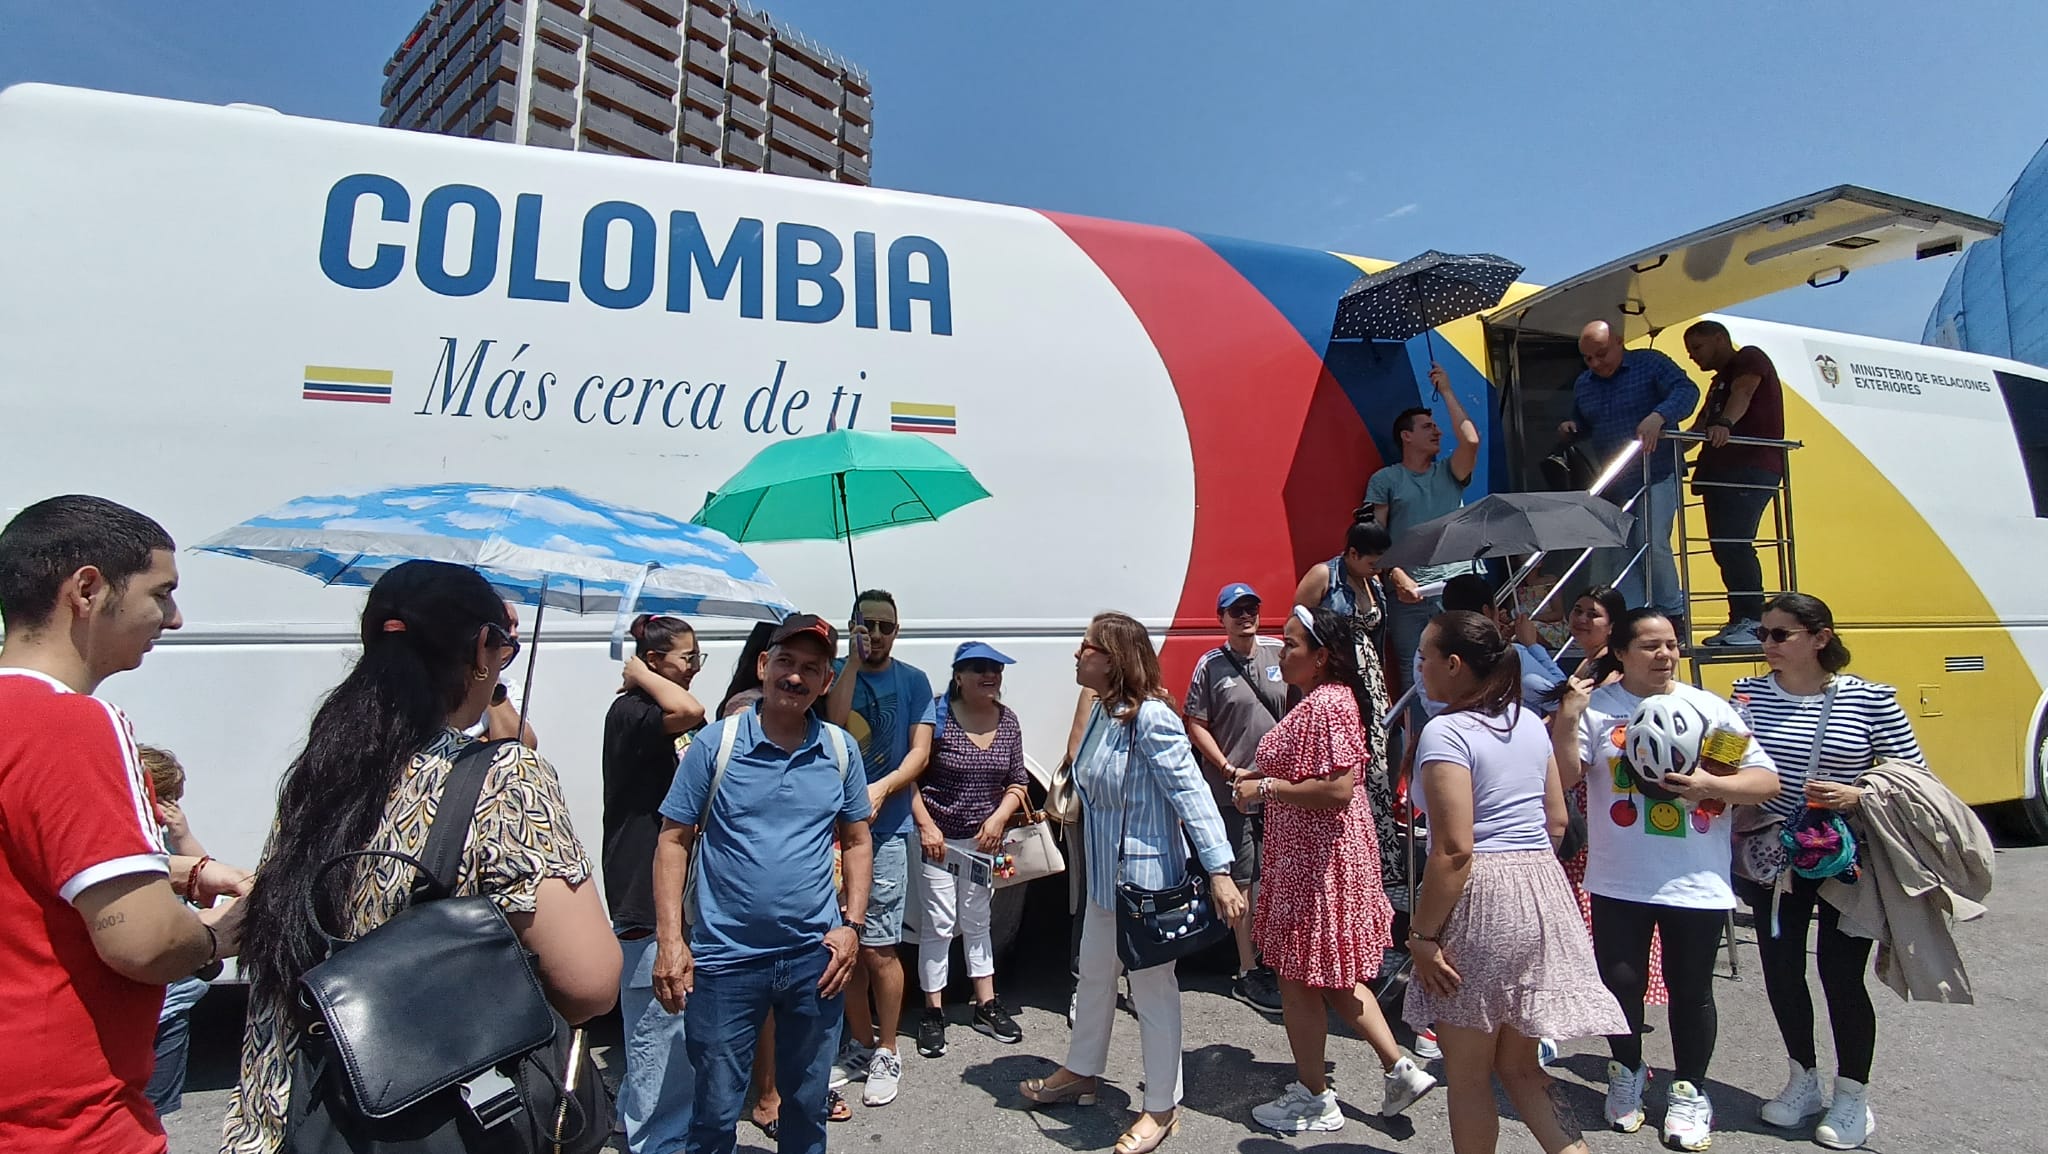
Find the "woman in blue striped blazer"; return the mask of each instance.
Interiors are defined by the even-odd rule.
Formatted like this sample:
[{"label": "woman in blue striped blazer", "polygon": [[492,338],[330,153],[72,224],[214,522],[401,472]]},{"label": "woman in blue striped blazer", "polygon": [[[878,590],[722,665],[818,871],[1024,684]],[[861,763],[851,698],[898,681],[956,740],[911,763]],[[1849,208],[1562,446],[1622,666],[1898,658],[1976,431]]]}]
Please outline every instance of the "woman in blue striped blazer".
[{"label": "woman in blue striped blazer", "polygon": [[[1245,914],[1246,902],[1229,875],[1234,855],[1213,797],[1195,759],[1179,715],[1163,688],[1159,662],[1143,625],[1121,612],[1097,615],[1076,655],[1076,681],[1097,695],[1072,772],[1083,803],[1088,879],[1073,1035],[1065,1064],[1049,1078],[1027,1080],[1019,1089],[1032,1104],[1093,1103],[1106,1064],[1115,1010],[1115,987],[1122,965],[1116,948],[1115,889],[1120,880],[1147,889],[1165,889],[1183,882],[1190,844],[1207,874],[1218,913],[1233,926]],[[1165,964],[1129,974],[1132,1003],[1140,1025],[1145,1081],[1143,1114],[1116,1143],[1117,1154],[1148,1154],[1176,1130],[1181,1092],[1182,1027],[1180,993],[1173,964]]]}]

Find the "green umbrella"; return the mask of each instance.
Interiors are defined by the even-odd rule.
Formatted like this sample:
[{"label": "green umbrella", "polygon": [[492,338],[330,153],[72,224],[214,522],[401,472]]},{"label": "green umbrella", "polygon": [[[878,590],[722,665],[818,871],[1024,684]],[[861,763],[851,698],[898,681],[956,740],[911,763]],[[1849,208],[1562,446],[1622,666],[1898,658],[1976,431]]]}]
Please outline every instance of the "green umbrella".
[{"label": "green umbrella", "polygon": [[778,442],[762,450],[707,500],[691,521],[721,531],[736,542],[845,539],[856,591],[860,585],[853,564],[852,537],[892,527],[936,520],[959,507],[990,496],[964,465],[923,435],[845,429]]}]

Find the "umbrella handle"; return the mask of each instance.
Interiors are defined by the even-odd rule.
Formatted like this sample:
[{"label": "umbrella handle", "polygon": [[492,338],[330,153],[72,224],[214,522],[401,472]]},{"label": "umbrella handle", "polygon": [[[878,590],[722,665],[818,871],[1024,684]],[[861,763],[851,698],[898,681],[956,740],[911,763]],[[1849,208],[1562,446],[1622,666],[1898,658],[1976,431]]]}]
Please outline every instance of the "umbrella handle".
[{"label": "umbrella handle", "polygon": [[645,583],[653,571],[660,567],[658,562],[649,561],[634,577],[619,604],[613,625],[610,641],[610,656],[615,663],[623,660],[624,641]]},{"label": "umbrella handle", "polygon": [[532,643],[527,649],[528,661],[518,712],[518,725],[514,736],[515,740],[523,741],[525,735],[532,697],[532,689],[545,609],[548,577],[543,575],[537,604]]}]

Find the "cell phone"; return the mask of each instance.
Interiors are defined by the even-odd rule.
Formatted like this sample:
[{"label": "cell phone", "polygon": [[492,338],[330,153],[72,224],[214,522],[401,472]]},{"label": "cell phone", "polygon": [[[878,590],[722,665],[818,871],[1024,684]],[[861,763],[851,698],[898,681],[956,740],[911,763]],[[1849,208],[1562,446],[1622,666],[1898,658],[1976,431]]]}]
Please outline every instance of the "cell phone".
[{"label": "cell phone", "polygon": [[854,655],[859,661],[864,663],[869,655],[869,646],[865,631],[865,619],[857,603],[852,614],[852,628],[858,632],[853,633]]}]

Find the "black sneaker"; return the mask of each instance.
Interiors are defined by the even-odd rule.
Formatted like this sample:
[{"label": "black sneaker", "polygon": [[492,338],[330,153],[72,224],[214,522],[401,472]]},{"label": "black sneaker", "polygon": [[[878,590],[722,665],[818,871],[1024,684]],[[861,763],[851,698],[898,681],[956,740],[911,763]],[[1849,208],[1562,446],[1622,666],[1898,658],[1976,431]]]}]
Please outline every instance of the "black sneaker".
[{"label": "black sneaker", "polygon": [[1260,966],[1249,971],[1234,980],[1230,994],[1237,1000],[1263,1013],[1271,1015],[1282,1013],[1282,1004],[1275,975],[1268,967]]},{"label": "black sneaker", "polygon": [[947,1021],[943,1009],[927,1007],[923,1012],[918,1025],[917,1036],[918,1051],[923,1058],[936,1058],[943,1056],[947,1052],[946,1029]]},{"label": "black sneaker", "polygon": [[1023,1036],[1021,1030],[997,998],[993,998],[974,1007],[972,1023],[975,1030],[1003,1043],[1012,1044],[1020,1042]]}]

